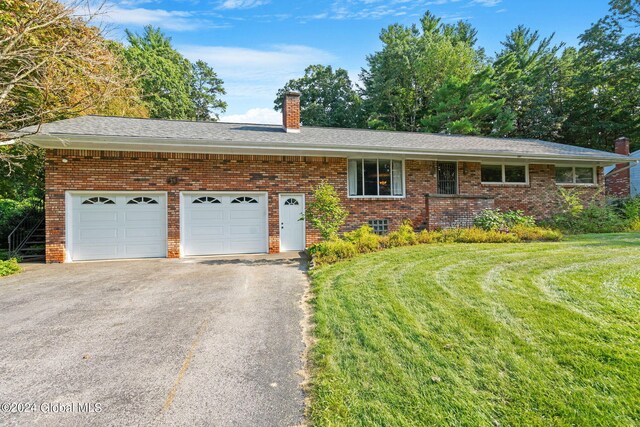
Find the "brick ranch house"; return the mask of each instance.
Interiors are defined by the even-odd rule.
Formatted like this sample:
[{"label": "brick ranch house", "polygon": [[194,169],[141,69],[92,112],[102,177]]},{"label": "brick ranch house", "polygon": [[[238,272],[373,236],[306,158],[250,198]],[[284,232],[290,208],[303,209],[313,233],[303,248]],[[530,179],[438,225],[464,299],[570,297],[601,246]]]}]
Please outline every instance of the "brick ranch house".
[{"label": "brick ranch house", "polygon": [[603,166],[634,161],[628,156],[543,141],[348,129],[300,127],[299,93],[286,94],[282,126],[157,120],[92,116],[69,119],[44,125],[40,132],[25,139],[46,150],[46,258],[48,262],[145,257],[171,257],[219,254],[297,251],[319,240],[319,235],[299,218],[314,186],[325,180],[336,188],[350,214],[345,229],[352,229],[368,222],[379,232],[391,231],[407,218],[419,229],[469,226],[474,215],[486,208],[519,209],[539,217],[548,216],[557,204],[558,186],[582,189],[585,198],[602,197]]}]

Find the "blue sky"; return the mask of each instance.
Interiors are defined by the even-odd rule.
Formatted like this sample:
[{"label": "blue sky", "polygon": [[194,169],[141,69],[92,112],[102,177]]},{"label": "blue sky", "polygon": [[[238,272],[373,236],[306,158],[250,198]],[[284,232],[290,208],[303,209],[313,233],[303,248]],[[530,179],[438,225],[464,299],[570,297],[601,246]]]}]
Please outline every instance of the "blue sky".
[{"label": "blue sky", "polygon": [[159,27],[172,38],[175,47],[192,61],[203,58],[224,78],[227,95],[223,98],[230,104],[223,120],[247,122],[278,123],[281,117],[272,110],[275,93],[288,79],[301,76],[305,67],[313,63],[327,64],[347,69],[354,80],[365,63],[365,56],[381,48],[378,36],[381,29],[393,23],[414,24],[428,9],[448,23],[466,19],[478,29],[479,43],[490,55],[500,49],[500,42],[511,29],[521,23],[546,35],[556,32],[555,40],[577,45],[579,35],[592,23],[607,13],[607,0],[332,0],[328,1],[240,0],[109,0],[104,20],[113,27],[108,36],[122,41],[124,27],[138,32],[144,25],[151,24]]}]

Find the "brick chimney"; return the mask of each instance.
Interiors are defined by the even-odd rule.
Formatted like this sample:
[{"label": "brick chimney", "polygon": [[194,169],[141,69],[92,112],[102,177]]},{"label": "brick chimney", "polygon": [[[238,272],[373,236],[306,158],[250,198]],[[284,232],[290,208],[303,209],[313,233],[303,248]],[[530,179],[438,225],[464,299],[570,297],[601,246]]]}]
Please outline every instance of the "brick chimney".
[{"label": "brick chimney", "polygon": [[[615,168],[607,174],[605,179],[606,185],[606,194],[617,197],[628,197],[630,194],[630,172],[628,163],[616,164]],[[615,142],[615,153],[626,156],[630,155],[630,142],[628,138],[624,137],[620,137]]]},{"label": "brick chimney", "polygon": [[284,95],[282,112],[283,114],[283,128],[288,133],[300,133],[300,93],[296,92],[288,92]]}]

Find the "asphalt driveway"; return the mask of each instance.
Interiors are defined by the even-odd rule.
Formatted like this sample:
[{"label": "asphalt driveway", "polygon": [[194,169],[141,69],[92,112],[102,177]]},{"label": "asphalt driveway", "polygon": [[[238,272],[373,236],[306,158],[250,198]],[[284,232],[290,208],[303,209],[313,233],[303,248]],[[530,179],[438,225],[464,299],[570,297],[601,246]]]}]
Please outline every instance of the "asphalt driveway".
[{"label": "asphalt driveway", "polygon": [[306,281],[303,262],[299,258],[264,256],[253,257],[101,262],[29,266],[24,273],[0,279],[0,424],[79,425],[203,425],[289,426],[303,423],[303,394],[300,387],[303,313],[300,304]]}]

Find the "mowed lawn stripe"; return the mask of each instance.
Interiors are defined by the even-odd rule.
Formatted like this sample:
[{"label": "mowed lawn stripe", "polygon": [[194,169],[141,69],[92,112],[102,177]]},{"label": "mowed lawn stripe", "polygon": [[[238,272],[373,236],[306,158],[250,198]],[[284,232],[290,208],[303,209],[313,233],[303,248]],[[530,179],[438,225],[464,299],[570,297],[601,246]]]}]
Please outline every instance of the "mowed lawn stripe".
[{"label": "mowed lawn stripe", "polygon": [[311,422],[320,425],[633,425],[640,422],[640,234],[616,234],[573,238],[560,243],[424,245],[394,249],[367,255],[313,272],[313,283],[317,344],[311,352],[313,364]]}]

